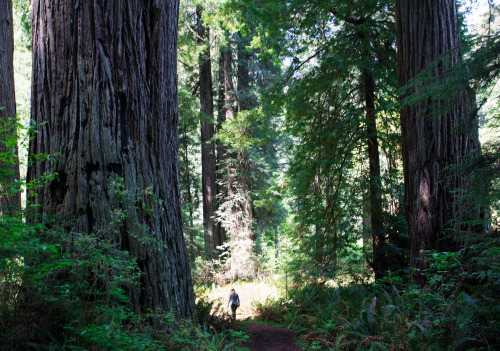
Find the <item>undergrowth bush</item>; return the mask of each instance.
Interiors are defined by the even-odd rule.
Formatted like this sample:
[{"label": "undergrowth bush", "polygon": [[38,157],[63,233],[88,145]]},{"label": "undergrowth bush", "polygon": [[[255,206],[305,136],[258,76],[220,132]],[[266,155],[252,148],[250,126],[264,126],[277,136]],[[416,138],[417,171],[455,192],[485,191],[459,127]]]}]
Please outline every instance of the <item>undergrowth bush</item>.
[{"label": "undergrowth bush", "polygon": [[256,314],[258,318],[264,321],[272,321],[278,323],[284,322],[284,317],[286,313],[286,305],[284,300],[282,299],[269,298],[262,302],[258,301],[254,301],[252,305]]},{"label": "undergrowth bush", "polygon": [[203,298],[198,298],[196,305],[197,315],[199,324],[204,328],[213,330],[215,332],[219,332],[234,329],[234,324],[232,320],[232,314],[230,314],[228,310],[224,310],[222,301],[218,300],[214,300],[210,301]]},{"label": "undergrowth bush", "polygon": [[[245,339],[241,332],[207,329],[205,320],[215,319],[210,311],[200,316],[199,324],[192,320],[178,321],[173,314],[164,311],[134,312],[131,308],[127,291],[137,285],[141,274],[136,262],[126,251],[120,250],[112,239],[113,226],[105,232],[79,233],[67,231],[68,226],[63,219],[50,217],[35,218],[28,203],[26,210],[20,213],[0,210],[0,349],[14,350],[235,350]],[[26,186],[28,193],[35,195],[37,187],[47,184],[58,175],[53,174],[26,184],[17,181],[12,191],[20,191],[21,186]],[[0,159],[18,162],[14,158],[0,153]],[[5,196],[6,186],[0,183],[1,196]],[[33,162],[48,158],[50,156],[36,156]],[[0,168],[7,166],[4,161]]]},{"label": "undergrowth bush", "polygon": [[500,275],[498,260],[499,248],[497,240],[491,237],[470,245],[459,253],[430,253],[431,262],[429,271],[425,272],[428,279],[428,285],[422,288],[397,277],[390,277],[374,285],[356,285],[334,288],[325,285],[306,285],[289,292],[289,299],[270,300],[255,306],[259,318],[280,323],[296,330],[309,350],[492,350],[500,347],[499,303],[498,298]]},{"label": "undergrowth bush", "polygon": [[[66,234],[58,229],[50,229],[40,224],[28,225],[18,219],[2,216],[0,223],[0,324],[0,349],[27,350],[63,350],[76,349],[111,350],[234,350],[245,340],[244,333],[230,330],[230,319],[228,315],[212,310],[213,304],[205,304],[205,313],[202,303],[198,303],[199,326],[190,321],[176,321],[172,313],[136,313],[131,310],[126,292],[127,288],[136,284],[139,272],[135,263],[126,252],[115,249],[113,245],[96,235],[76,233]],[[159,324],[161,328],[153,328],[152,324]]]}]

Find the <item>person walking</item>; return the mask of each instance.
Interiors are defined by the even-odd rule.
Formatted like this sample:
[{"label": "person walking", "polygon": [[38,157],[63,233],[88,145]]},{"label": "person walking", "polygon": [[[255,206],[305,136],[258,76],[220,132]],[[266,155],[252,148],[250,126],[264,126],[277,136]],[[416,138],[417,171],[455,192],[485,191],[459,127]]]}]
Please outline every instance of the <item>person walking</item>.
[{"label": "person walking", "polygon": [[236,311],[240,304],[240,302],[238,294],[236,293],[234,288],[233,287],[230,291],[228,306],[230,306],[232,313],[233,323],[236,319]]}]

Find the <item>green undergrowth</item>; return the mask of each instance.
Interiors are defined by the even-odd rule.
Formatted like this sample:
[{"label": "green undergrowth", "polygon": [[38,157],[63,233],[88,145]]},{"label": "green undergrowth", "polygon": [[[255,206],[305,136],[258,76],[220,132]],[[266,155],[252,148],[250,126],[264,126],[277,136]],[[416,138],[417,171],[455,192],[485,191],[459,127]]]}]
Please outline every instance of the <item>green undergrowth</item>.
[{"label": "green undergrowth", "polygon": [[323,285],[309,285],[296,288],[289,292],[289,298],[269,299],[254,305],[259,319],[283,325],[296,331],[306,350],[492,350],[500,348],[499,303],[498,299],[499,283],[499,248],[496,238],[487,238],[481,242],[475,243],[459,253],[428,253],[432,264],[426,274],[428,282],[424,288],[414,285],[407,279],[395,277],[370,285],[356,285],[334,288]]},{"label": "green undergrowth", "polygon": [[247,338],[243,331],[232,330],[228,316],[212,312],[212,304],[200,300],[197,304],[198,320],[177,321],[173,314],[160,311],[148,313],[134,313],[128,302],[127,289],[136,285],[140,274],[135,262],[126,252],[116,249],[114,244],[97,234],[66,233],[57,226],[50,228],[49,223],[30,225],[17,217],[3,215],[0,219],[0,349],[17,350],[237,350]]},{"label": "green undergrowth", "polygon": [[[213,313],[211,304],[198,301],[198,320],[179,320],[169,311],[148,311],[136,312],[130,303],[128,291],[139,288],[141,273],[135,259],[126,251],[121,250],[115,240],[121,228],[119,221],[113,222],[107,230],[84,233],[69,231],[71,224],[60,218],[46,216],[39,218],[35,207],[28,203],[25,211],[6,206],[0,207],[0,350],[207,350],[237,350],[246,339],[245,333],[228,328],[228,315]],[[36,196],[37,189],[51,182],[58,174],[48,174],[41,179],[28,183],[14,179],[12,183],[2,182],[0,197],[9,197],[25,188],[31,196]],[[12,151],[16,148],[9,148],[0,155],[3,162],[0,167],[0,173],[4,179],[12,179],[11,168],[2,166],[15,162],[17,156]],[[13,132],[4,144],[8,146],[16,141],[17,136]],[[49,158],[49,156],[39,156],[33,162]],[[4,128],[13,128],[7,124]]]}]

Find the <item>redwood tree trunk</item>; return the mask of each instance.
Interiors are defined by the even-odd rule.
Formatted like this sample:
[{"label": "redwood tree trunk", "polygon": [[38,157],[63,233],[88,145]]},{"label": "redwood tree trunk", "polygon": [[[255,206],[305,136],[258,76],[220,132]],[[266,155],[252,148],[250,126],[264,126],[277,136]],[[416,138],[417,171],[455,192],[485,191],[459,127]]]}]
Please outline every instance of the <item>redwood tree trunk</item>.
[{"label": "redwood tree trunk", "polygon": [[[195,248],[194,227],[194,209],[193,198],[191,188],[191,179],[189,159],[188,142],[181,143],[183,142],[179,143],[184,146],[183,153],[183,157],[185,168],[185,177],[184,181],[186,188],[186,201],[188,205],[189,217],[188,219],[189,223],[188,235],[189,239],[188,250],[189,261],[194,264],[195,260]],[[181,135],[182,137],[186,138],[187,141],[185,127]]]},{"label": "redwood tree trunk", "polygon": [[[216,195],[217,193],[216,209],[218,210],[221,204],[227,197],[227,187],[223,187],[224,179],[224,171],[226,168],[225,160],[226,156],[226,151],[223,143],[217,138],[216,145]],[[217,132],[219,135],[222,126],[225,121],[225,116],[226,112],[225,107],[225,89],[224,52],[221,52],[219,59],[218,85],[217,114]],[[216,230],[216,241],[218,246],[222,245],[227,241],[225,228],[220,220],[218,220]]]},{"label": "redwood tree trunk", "polygon": [[[225,120],[230,121],[234,119],[235,113],[234,108],[233,81],[233,75],[232,64],[233,60],[230,46],[228,46],[227,50],[224,51],[224,77],[225,107]],[[226,165],[227,189],[227,197],[226,201],[234,202],[235,191],[234,184],[235,171],[234,162],[235,154],[226,152],[226,157],[225,161]],[[237,231],[237,221],[233,219],[236,217],[236,208],[232,203],[229,207],[229,212],[228,217],[226,220],[226,230],[229,231],[230,239],[231,241],[233,239]]]},{"label": "redwood tree trunk", "polygon": [[[460,244],[455,235],[457,227],[449,222],[457,217],[457,210],[460,205],[453,191],[466,187],[467,177],[458,176],[445,180],[445,167],[457,164],[475,148],[479,147],[477,135],[477,124],[467,93],[463,92],[447,101],[440,101],[433,97],[422,100],[415,104],[404,106],[401,110],[402,141],[405,187],[405,204],[410,243],[410,268],[426,268],[425,257],[420,250],[454,251],[460,248]],[[460,44],[459,27],[455,0],[429,1],[417,0],[395,0],[396,14],[398,64],[398,85],[402,87],[408,84],[410,79],[416,76],[426,68],[439,56],[452,50],[446,60],[435,66],[430,73],[434,78],[460,60],[461,56],[457,49]],[[424,276],[414,275],[421,284],[425,283]],[[416,92],[414,87],[410,93]]]},{"label": "redwood tree trunk", "polygon": [[[239,188],[241,184],[239,182],[238,153],[229,146],[225,155],[227,190],[227,196],[225,200],[223,217],[225,228],[229,235],[231,254],[231,274],[233,279],[246,276],[248,271],[247,262],[247,258],[251,252],[245,244],[245,231],[246,226],[242,215]],[[226,121],[232,121],[235,117],[234,101],[233,70],[232,68],[233,62],[232,52],[229,44],[227,51],[224,52],[224,75],[225,97],[225,115]]]},{"label": "redwood tree trunk", "polygon": [[[231,150],[226,154],[227,180],[227,198],[225,206],[225,213],[226,229],[230,235],[231,261],[231,274],[233,278],[239,278],[252,277],[255,272],[255,232],[253,228],[254,217],[250,194],[251,185],[250,170],[250,164],[246,151],[234,144],[229,146]],[[238,44],[237,97],[238,114],[251,108],[248,98],[249,79],[248,64],[248,53],[242,51],[240,38]],[[225,98],[226,120],[230,122],[237,117],[234,110],[233,79],[232,63],[233,59],[231,50],[227,50],[224,55]],[[238,130],[237,133],[249,134],[248,130]]]},{"label": "redwood tree trunk", "polygon": [[14,77],[13,60],[14,45],[13,36],[12,0],[2,0],[0,3],[0,131],[0,152],[9,162],[3,161],[0,167],[0,215],[7,213],[13,214],[20,210],[20,193],[14,185],[14,180],[19,180],[19,175],[18,152],[16,141],[16,131],[15,127],[16,115],[16,107]]},{"label": "redwood tree trunk", "polygon": [[252,53],[248,51],[246,47],[250,44],[248,39],[240,34],[238,34],[238,74],[237,78],[238,102],[238,112],[243,111],[250,110],[255,107],[256,107],[256,103],[252,97],[250,90],[251,77],[250,76],[249,63],[252,57]]},{"label": "redwood tree trunk", "polygon": [[[103,0],[72,2],[49,0],[34,0],[33,5],[33,64],[32,117],[38,125],[38,133],[30,145],[30,155],[61,153],[56,162],[44,161],[29,168],[29,180],[55,172],[59,175],[47,186],[38,191],[39,196],[31,198],[31,202],[39,205],[39,216],[53,214],[73,221],[70,230],[78,232],[108,232],[120,248],[129,252],[135,258],[142,273],[139,285],[130,290],[130,301],[136,311],[158,310],[173,311],[178,318],[193,317],[194,303],[188,259],[183,234],[180,204],[178,154],[177,77],[176,73],[178,1],[126,0],[111,1]],[[117,208],[126,214],[121,224],[114,225],[113,212]],[[125,191],[117,195],[117,185],[122,185]]]},{"label": "redwood tree trunk", "polygon": [[197,13],[198,23],[198,37],[206,41],[206,48],[200,57],[199,64],[199,79],[200,93],[201,115],[201,132],[202,186],[203,208],[203,219],[205,235],[205,247],[210,258],[214,255],[218,244],[216,236],[217,232],[215,217],[216,185],[216,173],[215,146],[213,142],[214,130],[214,123],[213,125],[214,114],[211,66],[210,51],[210,37],[208,28],[205,28],[202,22],[202,9],[198,9]]},{"label": "redwood tree trunk", "polygon": [[[246,234],[248,240],[253,242],[256,238],[256,234],[253,227],[254,221],[254,210],[250,192],[252,188],[252,182],[251,178],[252,166],[246,151],[242,150],[237,154],[238,170],[238,178],[239,190],[241,194],[239,205],[239,211],[242,216],[241,222],[245,224],[243,230]],[[251,58],[251,53],[246,50],[246,45],[249,44],[247,38],[238,35],[238,70],[237,79],[238,101],[238,112],[250,110],[256,106],[256,104],[252,97],[250,90],[250,83],[249,62]],[[245,134],[251,134],[248,127]]]}]

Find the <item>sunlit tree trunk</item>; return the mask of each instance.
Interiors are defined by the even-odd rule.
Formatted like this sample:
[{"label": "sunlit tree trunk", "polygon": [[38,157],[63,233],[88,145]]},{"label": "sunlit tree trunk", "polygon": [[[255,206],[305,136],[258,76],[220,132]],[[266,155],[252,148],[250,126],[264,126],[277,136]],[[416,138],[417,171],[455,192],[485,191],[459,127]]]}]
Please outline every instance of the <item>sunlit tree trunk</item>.
[{"label": "sunlit tree trunk", "polygon": [[[256,252],[255,245],[256,235],[254,227],[254,210],[250,192],[252,187],[251,173],[253,168],[246,149],[237,144],[233,145],[234,151],[230,154],[231,162],[228,169],[228,199],[231,203],[231,212],[230,216],[231,230],[231,273],[237,277],[252,277],[255,272]],[[236,37],[237,41],[237,112],[239,121],[244,118],[242,113],[252,109],[255,105],[251,99],[249,67],[250,54],[245,48],[245,40],[239,33]],[[244,128],[234,132],[241,134],[243,138],[251,138],[249,122],[245,122],[237,128]],[[226,115],[227,120],[231,118]]]},{"label": "sunlit tree trunk", "polygon": [[[42,154],[58,155],[55,161],[45,161],[31,166],[28,171],[30,180],[55,172],[58,176],[29,200],[38,206],[39,216],[54,215],[69,221],[68,230],[79,232],[98,232],[109,236],[120,249],[130,252],[141,271],[140,284],[129,290],[130,301],[135,311],[161,310],[174,312],[178,318],[192,317],[194,313],[194,299],[181,219],[178,160],[177,37],[178,1],[125,0],[113,1],[102,0],[71,2],[51,0],[34,0],[33,5],[33,63],[32,118],[38,125],[38,133],[30,145],[30,155]],[[124,219],[116,225],[115,211],[124,214]]]},{"label": "sunlit tree trunk", "polygon": [[[235,144],[226,146],[227,150],[225,155],[227,191],[227,196],[223,205],[224,209],[223,217],[225,229],[229,236],[231,255],[231,266],[230,273],[232,278],[245,277],[253,272],[251,258],[253,255],[253,240],[249,238],[250,234],[248,230],[249,227],[248,220],[245,215],[247,201],[245,196],[246,186],[243,181],[241,162],[245,160],[242,159],[242,153]],[[225,118],[227,123],[232,123],[236,117],[234,91],[233,54],[229,45],[228,48],[224,53],[224,75],[225,97]],[[233,131],[238,133],[241,131]]]},{"label": "sunlit tree trunk", "polygon": [[13,214],[20,210],[20,193],[15,185],[15,180],[19,180],[19,173],[18,152],[16,134],[16,107],[14,77],[13,59],[14,47],[13,33],[12,0],[1,0],[0,3],[0,152],[5,159],[0,167],[0,214]]},{"label": "sunlit tree trunk", "polygon": [[[450,221],[456,219],[460,204],[454,191],[466,187],[467,177],[457,175],[447,178],[445,168],[457,164],[474,149],[479,147],[477,135],[477,123],[470,99],[464,90],[457,95],[443,101],[433,97],[425,98],[412,105],[405,105],[401,110],[402,141],[405,187],[405,206],[410,242],[410,266],[414,269],[426,269],[425,256],[421,250],[454,251],[460,248],[460,243],[456,236],[457,224]],[[430,73],[434,78],[462,59],[458,48],[460,44],[459,27],[455,0],[429,1],[417,0],[395,0],[396,16],[398,63],[398,85],[402,87],[407,85],[411,79],[427,68],[440,55],[449,52],[442,62],[433,67]],[[413,275],[421,284],[425,284],[425,278],[417,273]],[[410,93],[417,92],[414,87]]]}]

